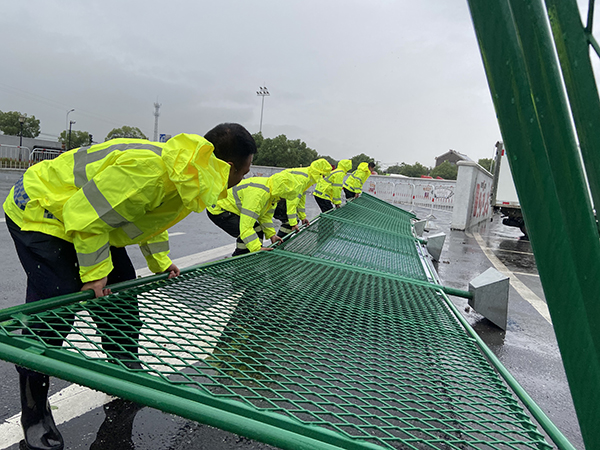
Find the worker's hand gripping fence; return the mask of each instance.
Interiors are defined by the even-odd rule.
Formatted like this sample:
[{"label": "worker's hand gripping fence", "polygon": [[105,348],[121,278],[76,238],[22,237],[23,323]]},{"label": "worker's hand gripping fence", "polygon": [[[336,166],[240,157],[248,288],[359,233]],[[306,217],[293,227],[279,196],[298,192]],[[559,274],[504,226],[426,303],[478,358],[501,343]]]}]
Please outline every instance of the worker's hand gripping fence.
[{"label": "worker's hand gripping fence", "polygon": [[[194,268],[169,281],[159,276],[101,299],[63,299],[47,301],[45,307],[35,312],[35,304],[0,313],[0,358],[287,449],[364,449],[387,448],[410,449],[552,449],[456,317],[439,285],[431,283],[420,242],[410,235],[411,215],[365,194],[342,208],[322,215],[315,223],[273,251],[252,254]],[[34,335],[20,336],[18,330],[30,331],[59,324],[74,324],[61,348]],[[141,323],[136,347],[119,331],[118,322],[136,321],[138,316],[115,306],[115,300],[136,302]],[[106,354],[102,340],[113,345]],[[98,332],[113,327],[111,334]]]}]

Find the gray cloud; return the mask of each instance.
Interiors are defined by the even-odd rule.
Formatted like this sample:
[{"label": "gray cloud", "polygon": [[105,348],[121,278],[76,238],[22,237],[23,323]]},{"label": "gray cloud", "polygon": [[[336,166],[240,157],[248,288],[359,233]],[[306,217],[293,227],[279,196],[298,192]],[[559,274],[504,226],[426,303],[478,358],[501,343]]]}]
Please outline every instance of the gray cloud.
[{"label": "gray cloud", "polygon": [[489,157],[500,136],[466,2],[462,0],[394,1],[349,0],[258,1],[114,1],[91,2],[38,0],[25,2],[5,2],[0,22],[4,40],[1,49],[0,110],[21,110],[41,119],[42,132],[57,136],[65,126],[66,110],[76,108],[69,118],[101,140],[112,128],[123,125],[138,126],[151,138],[154,124],[153,104],[157,99],[161,104],[160,133],[203,132],[222,121],[239,121],[253,133],[259,129],[261,98],[255,94],[259,86],[266,85],[272,94],[265,99],[263,134],[270,138],[282,133],[293,139],[301,139],[321,153],[342,159],[364,151],[382,162],[434,163],[434,157],[452,148],[475,158]]}]

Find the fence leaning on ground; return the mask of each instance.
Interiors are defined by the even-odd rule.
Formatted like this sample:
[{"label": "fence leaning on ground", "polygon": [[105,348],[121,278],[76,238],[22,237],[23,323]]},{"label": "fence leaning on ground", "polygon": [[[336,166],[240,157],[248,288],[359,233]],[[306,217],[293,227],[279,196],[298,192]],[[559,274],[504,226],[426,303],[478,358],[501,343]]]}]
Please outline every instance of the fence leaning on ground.
[{"label": "fence leaning on ground", "polygon": [[[165,274],[114,285],[112,295],[95,299],[87,292],[37,302],[0,311],[0,358],[285,449],[452,449],[465,448],[498,449],[552,449],[498,373],[504,368],[490,365],[494,354],[482,352],[484,345],[452,306],[440,285],[435,283],[422,241],[414,237],[410,225],[415,216],[365,193],[342,208],[320,215],[310,226],[293,235],[275,250],[250,254],[184,270],[180,276],[167,281]],[[559,449],[572,449],[555,429],[541,421],[550,436],[557,436]],[[61,332],[44,340],[35,333],[50,328]]]}]

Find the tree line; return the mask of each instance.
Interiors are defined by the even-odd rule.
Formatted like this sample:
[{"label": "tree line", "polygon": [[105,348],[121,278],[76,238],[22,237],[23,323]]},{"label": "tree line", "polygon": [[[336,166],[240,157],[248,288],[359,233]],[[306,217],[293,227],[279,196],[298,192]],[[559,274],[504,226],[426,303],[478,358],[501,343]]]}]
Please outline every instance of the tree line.
[{"label": "tree line", "polygon": [[[254,164],[259,165],[279,167],[305,167],[318,158],[324,158],[335,167],[339,161],[328,155],[322,155],[299,139],[291,140],[282,134],[273,138],[265,138],[260,132],[252,135],[256,142],[258,151],[254,159]],[[350,158],[352,162],[352,171],[362,162],[375,162],[375,172],[386,174],[396,174],[412,177],[430,176],[448,179],[457,179],[457,167],[452,165],[447,161],[434,168],[428,167],[418,162],[412,165],[404,163],[394,165],[382,172],[380,166],[371,156],[361,153]],[[33,116],[25,116],[22,126],[19,120],[22,114],[16,111],[4,112],[0,111],[0,131],[5,134],[19,136],[22,129],[23,137],[34,138],[40,134],[40,121]],[[66,149],[76,148],[93,143],[93,136],[86,131],[73,130],[63,130],[58,139]],[[111,130],[104,139],[108,140],[118,138],[126,138],[149,139],[138,127],[123,126]],[[487,170],[491,172],[492,158],[479,159],[478,163]]]},{"label": "tree line", "polygon": [[[0,112],[0,130],[4,135],[22,136],[28,138],[35,138],[39,136],[40,132],[40,121],[33,116],[28,116],[17,111]],[[58,137],[58,142],[64,145],[65,149],[77,148],[86,145],[91,145],[93,142],[93,135],[87,131],[77,130],[63,130]],[[119,128],[115,128],[108,133],[104,141],[117,138],[126,138],[149,139],[138,127],[124,126]],[[23,116],[23,123],[19,120]]]},{"label": "tree line", "polygon": [[[448,161],[445,161],[438,166],[432,168],[424,165],[418,162],[412,165],[404,163],[394,165],[389,167],[385,172],[387,174],[395,174],[412,177],[430,176],[434,178],[439,177],[441,178],[455,180],[457,177],[458,167],[449,163]],[[492,158],[483,158],[478,160],[478,164],[487,170],[491,172],[492,162]]]}]

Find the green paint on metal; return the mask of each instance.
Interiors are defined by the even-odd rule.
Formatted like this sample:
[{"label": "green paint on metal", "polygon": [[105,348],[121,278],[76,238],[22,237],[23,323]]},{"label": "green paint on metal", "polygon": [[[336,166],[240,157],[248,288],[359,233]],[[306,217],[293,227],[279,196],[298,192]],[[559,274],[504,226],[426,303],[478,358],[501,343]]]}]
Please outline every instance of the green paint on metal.
[{"label": "green paint on metal", "polygon": [[[574,137],[545,13],[541,1],[483,0],[468,0],[503,138],[554,327],[586,447],[600,449],[600,435],[597,431],[600,400],[600,334],[596,332],[600,311],[600,304],[597,300],[600,289],[600,245],[595,221]],[[549,2],[552,21],[558,42],[558,48],[564,71],[572,88],[585,73],[586,61],[582,61],[583,69],[565,68],[581,43],[581,22],[565,19],[563,8],[577,8],[574,2]],[[600,129],[594,104],[597,100],[597,89],[581,94],[595,96],[593,100],[578,99],[577,89],[571,90],[572,108],[592,122],[592,129]],[[582,129],[577,132],[591,143],[598,139]],[[595,168],[597,155],[588,154],[584,160]],[[573,107],[573,100],[581,103]]]},{"label": "green paint on metal", "polygon": [[[403,234],[392,236],[386,223],[376,234],[366,211],[355,217],[354,234],[346,220],[327,213],[274,251],[253,254],[196,267],[169,281],[162,276],[129,283],[113,294],[96,300],[77,294],[45,305],[45,311],[11,309],[0,326],[0,356],[6,360],[287,449],[372,449],[379,448],[424,449],[552,449],[479,347],[473,333],[440,292],[448,289],[427,281],[415,267],[416,279],[393,272],[390,251],[397,245],[396,259],[408,259],[407,267],[418,259],[420,244]],[[368,260],[364,242],[371,243],[371,251],[389,256],[371,259],[366,269],[357,256],[351,265],[337,256],[349,254],[344,247],[359,249]],[[377,204],[376,216],[397,216],[410,223],[410,216],[399,214],[394,206]],[[64,333],[64,344],[54,336],[41,337],[38,332],[50,329]],[[140,363],[139,368],[127,369],[131,362]],[[354,215],[359,205],[354,205],[347,214]]]}]

